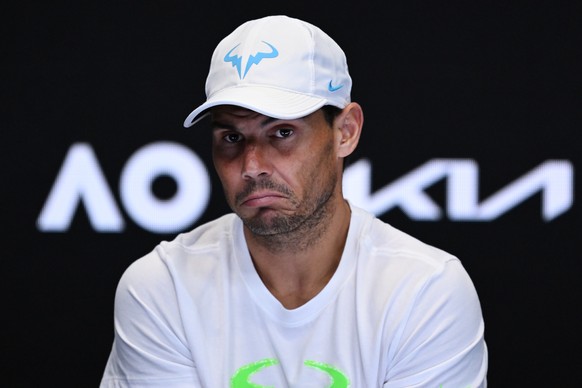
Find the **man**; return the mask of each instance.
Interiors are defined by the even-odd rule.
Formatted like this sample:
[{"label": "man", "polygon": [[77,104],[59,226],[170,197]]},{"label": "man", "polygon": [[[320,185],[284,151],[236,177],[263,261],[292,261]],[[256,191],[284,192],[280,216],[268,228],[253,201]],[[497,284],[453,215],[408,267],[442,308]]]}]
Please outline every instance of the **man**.
[{"label": "man", "polygon": [[343,161],[357,146],[363,123],[362,107],[350,100],[351,81],[343,51],[327,34],[311,24],[282,15],[246,22],[219,43],[213,55],[206,86],[207,101],[187,116],[186,128],[209,114],[213,140],[213,160],[232,213],[159,245],[154,251],[132,264],[121,279],[116,296],[114,345],[100,386],[205,387],[448,387],[452,388],[486,386],[487,357],[482,316],[477,293],[457,258],[404,234],[344,200],[342,192]]}]

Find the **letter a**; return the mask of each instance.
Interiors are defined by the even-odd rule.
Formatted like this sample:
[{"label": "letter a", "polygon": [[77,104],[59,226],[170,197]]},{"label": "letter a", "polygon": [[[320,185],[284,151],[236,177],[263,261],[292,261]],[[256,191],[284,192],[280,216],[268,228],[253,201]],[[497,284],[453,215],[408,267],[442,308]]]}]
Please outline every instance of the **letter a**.
[{"label": "letter a", "polygon": [[37,228],[42,231],[49,232],[62,232],[68,230],[79,203],[83,202],[85,206],[89,220],[94,229],[101,232],[119,232],[123,230],[124,222],[106,181],[93,150],[89,144],[79,143],[72,145],[67,154],[52,188],[37,221]]}]

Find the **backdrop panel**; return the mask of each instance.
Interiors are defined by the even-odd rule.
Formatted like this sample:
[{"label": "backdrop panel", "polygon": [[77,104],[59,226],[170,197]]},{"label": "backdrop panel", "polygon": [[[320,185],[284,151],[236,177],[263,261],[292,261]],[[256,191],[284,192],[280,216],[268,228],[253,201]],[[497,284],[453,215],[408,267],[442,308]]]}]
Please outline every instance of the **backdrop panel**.
[{"label": "backdrop panel", "polygon": [[580,7],[576,4],[517,5],[481,3],[418,3],[346,6],[333,2],[294,2],[287,6],[265,1],[250,2],[120,1],[116,2],[23,2],[1,13],[2,74],[0,127],[2,131],[2,285],[7,307],[3,318],[4,384],[8,386],[98,386],[113,339],[112,316],[115,287],[124,269],[158,243],[228,211],[209,154],[210,137],[204,125],[185,131],[181,123],[194,106],[204,99],[204,84],[210,56],[218,41],[243,21],[270,14],[286,14],[310,21],[329,33],[345,49],[354,83],[353,98],[364,107],[365,123],[361,146],[346,166],[346,192],[355,203],[365,206],[393,225],[462,259],[482,299],[490,357],[489,386],[570,386],[580,361],[571,352],[581,345],[579,301],[582,245],[578,174],[582,165],[580,132],[581,114]]}]

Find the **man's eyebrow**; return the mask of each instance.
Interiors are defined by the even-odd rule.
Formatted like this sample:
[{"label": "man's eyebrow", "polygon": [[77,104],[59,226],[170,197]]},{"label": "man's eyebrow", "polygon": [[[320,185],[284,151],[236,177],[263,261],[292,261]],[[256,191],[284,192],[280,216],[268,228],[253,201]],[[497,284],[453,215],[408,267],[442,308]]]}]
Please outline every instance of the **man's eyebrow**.
[{"label": "man's eyebrow", "polygon": [[271,117],[267,117],[266,119],[261,122],[261,126],[263,127],[273,122],[281,120],[276,118]]},{"label": "man's eyebrow", "polygon": [[260,125],[263,127],[268,125],[274,122],[290,122],[292,121],[297,122],[302,121],[300,122],[305,122],[305,117],[298,118],[294,119],[284,119],[269,117],[266,118],[266,119],[262,121]]},{"label": "man's eyebrow", "polygon": [[237,128],[233,125],[228,124],[219,122],[220,121],[212,120],[210,124],[211,129],[214,130],[219,128],[224,129],[232,130],[235,131],[236,129]]},{"label": "man's eyebrow", "polygon": [[[225,123],[218,120],[211,120],[210,125],[211,129],[226,129],[236,131],[238,128],[234,125]],[[260,127],[264,127],[272,123],[277,121],[281,121],[282,119],[275,118],[271,117],[268,117],[260,123]]]}]

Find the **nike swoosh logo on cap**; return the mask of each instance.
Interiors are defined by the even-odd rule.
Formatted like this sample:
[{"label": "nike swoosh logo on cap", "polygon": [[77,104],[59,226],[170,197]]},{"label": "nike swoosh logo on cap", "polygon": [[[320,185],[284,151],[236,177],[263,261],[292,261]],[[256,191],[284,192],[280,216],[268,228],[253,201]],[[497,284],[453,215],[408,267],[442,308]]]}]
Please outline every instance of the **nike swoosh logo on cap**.
[{"label": "nike swoosh logo on cap", "polygon": [[333,86],[331,79],[328,85],[328,91],[333,92],[334,92],[342,88],[345,85],[341,84],[337,86]]}]

